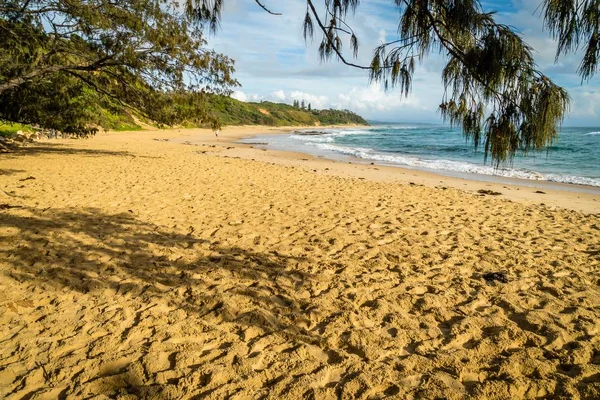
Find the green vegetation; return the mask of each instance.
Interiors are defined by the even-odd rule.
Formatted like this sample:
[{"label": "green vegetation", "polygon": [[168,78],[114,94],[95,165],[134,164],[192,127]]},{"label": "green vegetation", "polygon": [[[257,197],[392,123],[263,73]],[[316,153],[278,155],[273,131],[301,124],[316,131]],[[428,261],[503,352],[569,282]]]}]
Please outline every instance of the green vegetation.
[{"label": "green vegetation", "polygon": [[[195,18],[197,11],[190,2],[182,6],[177,2],[159,0],[11,0],[0,3],[0,120],[29,124],[73,134],[86,134],[94,131],[96,125],[117,129],[125,129],[135,127],[127,114],[136,114],[165,125],[172,125],[190,119],[209,120],[202,98],[205,93],[228,94],[237,83],[232,77],[234,61],[205,47],[202,24]],[[191,111],[187,115],[182,110]]]},{"label": "green vegetation", "polygon": [[102,109],[99,116],[102,122],[98,125],[107,130],[120,131],[133,131],[142,129],[129,114],[122,114],[114,113],[104,109]]},{"label": "green vegetation", "polygon": [[0,136],[1,136],[9,138],[14,135],[19,131],[25,131],[29,130],[29,126],[21,124],[15,123],[0,123]]},{"label": "green vegetation", "polygon": [[[160,127],[165,127],[175,124],[186,128],[203,127],[214,127],[228,125],[306,126],[355,124],[364,125],[369,124],[362,117],[349,110],[315,110],[303,109],[290,105],[270,102],[252,103],[245,103],[227,96],[219,95],[204,95],[199,98],[189,94],[176,96],[164,94],[161,98],[163,103],[161,108],[157,107],[155,112],[163,113],[162,120],[171,120],[171,125],[147,119],[131,110],[121,108],[112,101],[100,97],[93,91],[85,90],[87,97],[82,95],[81,102],[85,99],[86,103],[77,109],[88,114],[88,123],[107,130],[121,131],[142,130],[135,119]],[[20,130],[27,131],[33,129],[28,125],[13,123],[0,124],[0,135],[9,137]],[[61,116],[45,111],[39,118],[43,120],[55,118],[60,123],[68,123],[61,120]],[[202,109],[202,118],[196,118],[194,114],[198,109]],[[53,125],[52,121],[48,121],[48,125]]]},{"label": "green vegetation", "polygon": [[208,101],[209,112],[223,125],[258,125],[281,126],[316,125],[355,124],[367,125],[366,121],[360,116],[348,110],[308,110],[285,104],[268,102],[254,103],[245,103],[226,96],[212,96]]}]

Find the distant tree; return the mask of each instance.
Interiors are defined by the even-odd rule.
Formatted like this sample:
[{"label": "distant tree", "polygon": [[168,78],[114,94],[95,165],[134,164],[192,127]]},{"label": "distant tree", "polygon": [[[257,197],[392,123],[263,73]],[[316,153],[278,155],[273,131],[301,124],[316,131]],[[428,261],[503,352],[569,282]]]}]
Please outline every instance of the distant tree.
[{"label": "distant tree", "polygon": [[298,100],[294,100],[293,105],[293,107],[298,109],[299,108],[300,108],[299,102]]},{"label": "distant tree", "polygon": [[[29,123],[37,123],[45,127],[57,118],[48,118],[49,114],[70,113],[69,124],[56,123],[51,127],[67,130],[80,130],[93,120],[85,102],[75,100],[85,95],[88,101],[109,98],[116,104],[133,109],[149,117],[169,116],[176,119],[178,113],[157,109],[170,103],[177,97],[169,95],[184,91],[195,92],[227,93],[237,82],[232,78],[233,62],[227,57],[205,48],[201,22],[197,20],[191,6],[182,11],[175,2],[156,0],[132,1],[118,0],[12,0],[0,2],[0,119]],[[94,97],[89,94],[89,89],[97,93]]]},{"label": "distant tree", "polygon": [[308,107],[307,108],[309,112],[312,111],[311,103],[308,103]]},{"label": "distant tree", "polygon": [[[440,107],[441,116],[453,124],[460,124],[466,137],[472,140],[476,148],[483,144],[486,157],[490,155],[495,166],[511,161],[518,151],[525,152],[542,148],[550,144],[557,138],[558,128],[569,106],[569,97],[566,91],[555,84],[536,67],[530,47],[508,26],[496,22],[492,13],[484,12],[479,0],[389,0],[399,9],[398,38],[382,44],[376,48],[370,65],[360,65],[350,61],[342,49],[343,37],[348,37],[353,57],[358,55],[359,40],[346,18],[348,14],[356,12],[360,4],[359,0],[306,0],[303,34],[306,39],[313,38],[316,29],[323,35],[319,47],[320,56],[324,61],[335,57],[347,65],[365,70],[371,81],[381,82],[386,90],[397,86],[405,96],[410,92],[416,63],[431,53],[443,53],[448,59],[442,74],[445,90]],[[563,44],[559,49],[559,54],[572,49],[584,38],[589,38],[588,47],[580,72],[585,78],[597,71],[599,18],[598,2],[590,0],[543,0],[546,24]],[[211,26],[216,30],[223,0],[195,0],[198,9],[204,10],[197,18],[211,21]]]},{"label": "distant tree", "polygon": [[303,101],[302,99],[300,108],[303,110],[307,109],[306,108],[304,99]]}]

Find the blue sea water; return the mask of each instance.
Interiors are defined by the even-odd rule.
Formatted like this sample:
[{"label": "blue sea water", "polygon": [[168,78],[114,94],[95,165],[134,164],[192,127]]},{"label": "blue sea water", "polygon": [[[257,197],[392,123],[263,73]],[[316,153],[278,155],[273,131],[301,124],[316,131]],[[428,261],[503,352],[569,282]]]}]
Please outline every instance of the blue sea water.
[{"label": "blue sea water", "polygon": [[419,124],[377,124],[366,128],[334,129],[318,129],[298,130],[288,135],[268,136],[247,140],[247,142],[255,142],[268,143],[267,147],[285,150],[299,151],[322,157],[337,159],[344,156],[360,159],[378,164],[389,164],[403,167],[430,170],[448,174],[477,174],[473,176],[496,176],[586,185],[600,187],[600,128],[562,128],[559,139],[547,150],[516,156],[511,166],[496,169],[489,162],[485,163],[482,149],[476,151],[471,143],[467,142],[459,129],[443,125]]}]

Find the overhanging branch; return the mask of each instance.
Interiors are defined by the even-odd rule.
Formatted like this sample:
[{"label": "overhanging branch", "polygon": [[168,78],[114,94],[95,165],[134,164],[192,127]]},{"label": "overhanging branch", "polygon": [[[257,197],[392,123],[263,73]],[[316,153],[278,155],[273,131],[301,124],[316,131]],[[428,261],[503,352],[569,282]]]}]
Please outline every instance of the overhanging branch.
[{"label": "overhanging branch", "polygon": [[255,0],[256,3],[264,10],[268,13],[272,15],[282,15],[282,13],[279,13],[273,12],[266,7],[265,5],[258,0]]},{"label": "overhanging branch", "polygon": [[352,63],[346,60],[342,53],[337,48],[331,41],[327,33],[327,29],[319,17],[317,12],[311,0],[307,0],[307,3],[321,30],[328,41],[332,46],[332,48],[342,63],[349,66],[360,69],[367,70],[371,70],[371,67],[364,66]]}]

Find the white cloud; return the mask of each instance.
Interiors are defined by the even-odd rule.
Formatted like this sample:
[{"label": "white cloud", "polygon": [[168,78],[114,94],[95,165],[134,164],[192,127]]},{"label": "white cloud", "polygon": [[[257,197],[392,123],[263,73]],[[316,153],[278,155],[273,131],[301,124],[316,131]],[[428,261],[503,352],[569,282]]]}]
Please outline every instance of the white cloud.
[{"label": "white cloud", "polygon": [[257,94],[246,94],[245,92],[238,90],[236,90],[229,96],[240,101],[245,102],[257,102],[263,100],[262,96],[261,96]]},{"label": "white cloud", "polygon": [[284,102],[286,100],[286,96],[284,91],[282,90],[276,90],[278,91],[273,91],[271,94],[271,98],[276,100]]},{"label": "white cloud", "polygon": [[245,102],[246,102],[248,98],[246,94],[244,92],[237,90],[233,92],[230,97],[231,97],[240,101]]},{"label": "white cloud", "polygon": [[419,100],[414,94],[410,94],[407,98],[396,92],[386,92],[377,84],[373,84],[365,88],[354,88],[348,93],[344,94],[340,93],[337,98],[337,102],[334,104],[334,108],[351,109],[358,112],[365,111],[388,111],[396,109],[402,106],[407,106],[411,108],[424,108],[419,105]]},{"label": "white cloud", "polygon": [[583,121],[590,117],[596,120],[596,122],[600,122],[600,91],[586,90],[585,86],[571,91],[572,100],[571,109],[572,109],[571,116],[572,118]]},{"label": "white cloud", "polygon": [[330,104],[328,97],[322,95],[320,96],[315,95],[301,91],[293,91],[287,99],[287,100],[291,99],[293,104],[293,100],[304,101],[307,106],[310,102],[312,108],[318,109],[329,108]]},{"label": "white cloud", "polygon": [[386,42],[386,38],[387,38],[385,29],[381,29],[379,32],[379,42],[384,43]]},{"label": "white cloud", "polygon": [[[411,95],[405,99],[397,90],[386,94],[380,87],[368,85],[365,72],[334,61],[322,64],[317,53],[320,36],[315,31],[315,40],[306,44],[302,37],[302,22],[306,8],[305,0],[266,1],[269,7],[284,14],[278,17],[267,14],[251,1],[232,0],[226,2],[221,31],[209,40],[210,46],[236,60],[236,78],[244,85],[231,96],[244,101],[266,100],[289,103],[303,99],[315,108],[348,108],[368,118],[391,121],[439,121],[437,111],[443,92],[440,75],[445,62],[444,54],[433,54],[424,60],[415,73]],[[489,0],[483,2],[486,11],[498,9],[497,19],[520,30],[524,38],[534,49],[534,58],[544,73],[569,90],[573,100],[572,112],[566,124],[600,125],[600,111],[596,105],[600,103],[600,74],[582,87],[576,72],[580,59],[580,53],[562,57],[558,64],[554,63],[556,44],[543,29],[543,21],[536,9],[541,1],[521,0],[506,1]],[[362,3],[356,16],[348,20],[358,37],[360,45],[358,64],[368,65],[374,47],[386,40],[393,40],[397,35],[398,14],[392,0],[371,0]],[[346,50],[350,45],[344,41]]]},{"label": "white cloud", "polygon": [[437,102],[437,96],[428,97],[424,96],[419,97],[413,94],[406,97],[397,92],[386,92],[377,84],[366,86],[353,86],[344,92],[332,97],[297,90],[293,91],[276,90],[264,96],[256,94],[247,94],[237,90],[232,96],[238,100],[245,101],[259,102],[264,100],[292,104],[295,100],[304,101],[307,106],[310,102],[312,109],[350,109],[368,118],[387,121],[396,121],[401,120],[415,122],[419,121],[438,122],[439,120],[436,114]]},{"label": "white cloud", "polygon": [[310,102],[312,108],[318,109],[329,108],[331,107],[331,103],[326,96],[320,96],[301,91],[291,91],[287,92],[283,90],[275,90],[265,96],[254,94],[249,95],[239,91],[235,91],[231,96],[231,97],[244,102],[259,102],[263,100],[291,104],[295,101],[304,101],[307,106]]}]

